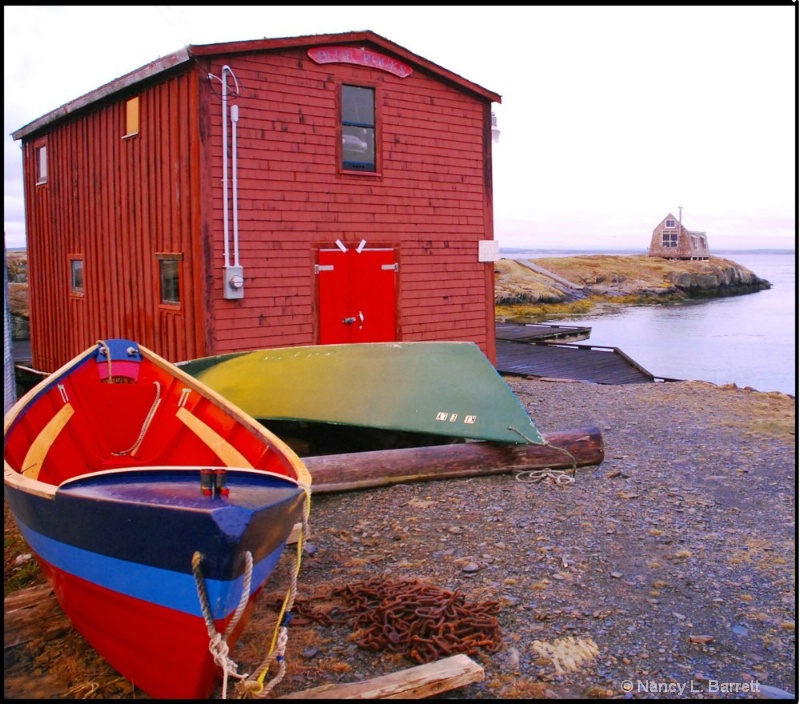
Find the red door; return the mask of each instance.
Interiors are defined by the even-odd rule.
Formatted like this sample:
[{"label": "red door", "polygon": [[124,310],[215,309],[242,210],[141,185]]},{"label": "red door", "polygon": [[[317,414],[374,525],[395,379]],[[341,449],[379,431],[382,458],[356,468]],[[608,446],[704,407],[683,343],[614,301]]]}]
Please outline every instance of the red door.
[{"label": "red door", "polygon": [[319,338],[320,344],[384,342],[396,340],[396,271],[395,250],[390,248],[345,247],[341,249],[320,249],[318,253]]}]

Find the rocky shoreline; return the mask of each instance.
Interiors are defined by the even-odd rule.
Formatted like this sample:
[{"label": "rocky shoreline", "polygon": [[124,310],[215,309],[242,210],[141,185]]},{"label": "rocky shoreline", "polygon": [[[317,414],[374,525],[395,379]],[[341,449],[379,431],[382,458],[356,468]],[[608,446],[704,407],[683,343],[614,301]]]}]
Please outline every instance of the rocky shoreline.
[{"label": "rocky shoreline", "polygon": [[499,317],[530,314],[546,316],[550,312],[560,317],[571,307],[580,312],[599,304],[672,303],[701,298],[711,298],[752,293],[771,288],[772,284],[745,267],[730,260],[716,257],[701,261],[668,260],[640,255],[580,255],[571,257],[524,259],[502,259],[495,264],[495,305]]}]

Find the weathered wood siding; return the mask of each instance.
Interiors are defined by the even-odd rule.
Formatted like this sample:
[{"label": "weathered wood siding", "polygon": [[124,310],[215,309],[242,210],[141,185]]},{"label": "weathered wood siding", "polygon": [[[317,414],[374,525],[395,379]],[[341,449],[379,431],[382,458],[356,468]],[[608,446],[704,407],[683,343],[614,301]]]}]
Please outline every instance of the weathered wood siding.
[{"label": "weathered wood siding", "polygon": [[[314,247],[331,247],[337,239],[355,245],[364,238],[370,246],[397,246],[400,260],[398,326],[401,340],[473,340],[489,354],[494,355],[493,283],[487,297],[487,276],[491,277],[492,264],[478,263],[478,240],[492,238],[491,175],[490,106],[418,70],[405,80],[375,69],[341,64],[316,65],[301,48],[284,52],[226,57],[201,66],[200,72],[220,75],[223,64],[231,66],[239,82],[238,171],[239,249],[246,280],[244,300],[224,300],[219,269],[223,263],[222,182],[216,177],[210,185],[211,258],[214,270],[208,346],[214,353],[317,342]],[[336,144],[339,120],[337,96],[342,82],[376,89],[380,174],[346,174],[338,168]],[[216,94],[204,88],[204,117],[209,123],[206,161],[209,173],[222,173],[221,106]]]},{"label": "weathered wood siding", "polygon": [[[202,282],[203,258],[199,246],[199,171],[189,166],[198,161],[197,74],[190,73],[123,95],[89,112],[56,124],[46,132],[48,175],[46,184],[35,185],[34,138],[24,143],[32,350],[34,367],[51,372],[100,338],[129,337],[173,360],[203,355],[200,287],[189,283],[195,278]],[[183,287],[181,308],[160,306],[157,252],[183,253]],[[140,95],[141,115],[139,135],[125,138],[125,103],[133,95]],[[70,295],[70,257],[79,255],[84,261],[84,295]]]},{"label": "weathered wood siding", "polygon": [[[364,238],[370,246],[394,247],[398,251],[397,331],[399,340],[471,340],[494,361],[493,264],[478,262],[479,240],[493,238],[491,164],[491,102],[424,65],[404,79],[371,67],[313,63],[302,46],[223,55],[204,52],[143,82],[128,81],[121,92],[102,95],[95,103],[24,137],[33,365],[50,372],[100,338],[131,337],[172,361],[247,349],[318,343],[315,250],[342,241],[355,247]],[[228,167],[231,186],[236,175],[239,260],[245,271],[244,298],[227,301],[223,291],[224,251],[222,109],[219,77],[225,64],[233,70],[241,90],[236,96],[229,82],[229,105],[239,105],[236,174]],[[339,93],[342,82],[375,89],[378,173],[345,173],[339,167]],[[160,305],[157,253],[182,254],[181,307]],[[84,257],[85,293],[78,297],[69,295],[69,256]],[[35,185],[34,148],[39,138],[47,139],[49,173],[46,185]],[[138,135],[124,138],[126,99],[139,94],[141,123]],[[230,260],[233,264],[233,203],[230,199]]]}]

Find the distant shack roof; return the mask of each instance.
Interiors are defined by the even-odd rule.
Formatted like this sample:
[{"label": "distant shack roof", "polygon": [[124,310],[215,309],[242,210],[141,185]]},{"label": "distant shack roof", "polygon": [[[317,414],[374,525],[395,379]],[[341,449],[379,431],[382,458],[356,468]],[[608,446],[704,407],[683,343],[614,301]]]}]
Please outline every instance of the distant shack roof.
[{"label": "distant shack roof", "polygon": [[501,96],[405,49],[401,46],[369,30],[343,33],[253,40],[202,45],[189,45],[118,78],[38,118],[12,133],[13,140],[23,139],[34,133],[123,90],[202,57],[227,56],[236,54],[275,51],[322,44],[368,42],[399,57],[406,62],[434,74],[443,80],[484,101],[501,103]]}]

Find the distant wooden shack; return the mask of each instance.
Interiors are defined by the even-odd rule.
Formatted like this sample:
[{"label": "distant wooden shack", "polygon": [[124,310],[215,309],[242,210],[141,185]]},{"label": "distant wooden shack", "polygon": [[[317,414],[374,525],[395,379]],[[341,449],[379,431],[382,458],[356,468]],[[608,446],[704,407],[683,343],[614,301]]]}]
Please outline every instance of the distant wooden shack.
[{"label": "distant wooden shack", "polygon": [[710,255],[706,233],[687,230],[675,216],[670,212],[653,231],[649,252],[649,257],[658,257],[672,259],[708,259]]}]

